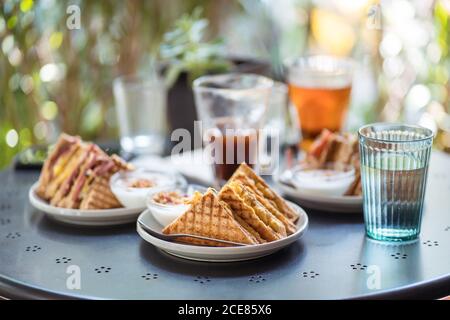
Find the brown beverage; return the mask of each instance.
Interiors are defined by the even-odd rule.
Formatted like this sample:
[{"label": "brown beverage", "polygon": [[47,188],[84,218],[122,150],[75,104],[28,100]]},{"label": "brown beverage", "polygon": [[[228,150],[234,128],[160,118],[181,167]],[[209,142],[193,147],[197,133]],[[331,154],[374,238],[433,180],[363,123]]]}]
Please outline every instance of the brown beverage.
[{"label": "brown beverage", "polygon": [[231,130],[224,133],[211,134],[206,141],[212,148],[212,156],[214,160],[213,164],[216,181],[219,185],[220,184],[229,179],[242,162],[246,162],[249,166],[253,167],[256,162],[258,149],[258,136],[256,130],[250,130],[246,131],[241,130],[235,131]]},{"label": "brown beverage", "polygon": [[258,135],[257,130],[261,128],[265,112],[271,95],[273,83],[271,79],[254,74],[238,73],[230,73],[228,74],[208,75],[196,79],[193,84],[197,111],[203,127],[207,130],[203,136],[203,141],[206,146],[207,151],[214,166],[215,182],[217,187],[231,176],[239,165],[244,161],[253,166],[257,160],[258,150]]},{"label": "brown beverage", "polygon": [[291,100],[297,108],[303,139],[301,146],[303,150],[308,150],[312,142],[320,133],[325,128],[334,131],[340,131],[345,121],[347,113],[351,89],[351,85],[337,88],[319,87],[305,87],[290,83],[289,88],[289,92]]},{"label": "brown beverage", "polygon": [[345,123],[349,102],[352,83],[353,67],[353,62],[351,59],[322,55],[299,57],[293,61],[289,67],[288,73],[289,91],[291,102],[296,106],[303,140],[300,147],[307,152],[312,142],[320,133],[324,129],[328,129],[335,132],[340,131]]}]

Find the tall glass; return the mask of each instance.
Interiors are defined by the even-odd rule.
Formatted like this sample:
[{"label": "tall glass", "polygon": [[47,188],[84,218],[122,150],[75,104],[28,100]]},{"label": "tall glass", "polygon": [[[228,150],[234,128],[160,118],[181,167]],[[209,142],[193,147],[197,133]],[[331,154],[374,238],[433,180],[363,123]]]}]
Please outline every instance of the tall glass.
[{"label": "tall glass", "polygon": [[288,87],[283,82],[274,81],[269,100],[268,108],[266,114],[266,119],[265,126],[278,130],[280,132],[280,136],[283,138],[286,124],[286,114],[288,110]]},{"label": "tall glass", "polygon": [[264,126],[264,137],[260,137],[261,141],[261,149],[259,153],[259,174],[272,174],[278,167],[281,150],[281,146],[285,145],[286,139],[286,132],[288,132],[287,123],[288,101],[288,89],[285,83],[274,81],[269,100],[267,111],[265,115],[266,120]]},{"label": "tall glass", "polygon": [[240,164],[244,161],[251,166],[255,166],[257,162],[259,145],[259,131],[262,127],[273,83],[271,79],[259,75],[231,73],[232,74],[210,75],[201,77],[195,80],[193,84],[197,111],[199,118],[202,122],[204,145],[210,149],[214,170],[216,184],[220,185],[229,178]]},{"label": "tall glass", "polygon": [[127,152],[135,154],[161,154],[163,153],[167,132],[166,105],[166,91],[162,82],[155,78],[143,78],[136,75],[131,76],[126,76],[115,79],[113,86],[117,116],[120,134],[120,140],[122,149]]},{"label": "tall glass", "polygon": [[301,146],[303,150],[308,150],[312,142],[320,133],[325,128],[335,132],[341,130],[345,122],[348,109],[352,84],[353,68],[353,63],[350,59],[327,56],[309,56],[296,59],[287,64],[287,78],[289,85],[289,93],[292,103],[296,106],[302,135],[302,141]]},{"label": "tall glass", "polygon": [[416,239],[420,233],[421,223],[429,160],[433,138],[433,134],[431,130],[422,127],[410,125],[381,123],[366,125],[359,129],[359,138],[362,184],[364,204],[364,216],[366,232],[369,237],[377,240],[388,241],[407,241]]}]

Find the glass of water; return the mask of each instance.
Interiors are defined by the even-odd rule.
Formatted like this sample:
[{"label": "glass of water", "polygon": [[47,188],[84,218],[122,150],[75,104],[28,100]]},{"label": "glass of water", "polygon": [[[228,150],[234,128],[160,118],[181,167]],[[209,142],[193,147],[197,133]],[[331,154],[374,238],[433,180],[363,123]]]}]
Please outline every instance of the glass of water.
[{"label": "glass of water", "polygon": [[367,125],[359,129],[359,139],[362,183],[364,204],[364,216],[366,232],[369,238],[384,241],[408,241],[416,239],[420,233],[421,223],[429,160],[433,138],[433,131],[419,126],[399,124],[380,123]]},{"label": "glass of water", "polygon": [[120,141],[122,149],[126,152],[139,155],[146,154],[163,154],[167,132],[166,103],[166,90],[163,83],[156,78],[147,77],[141,77],[137,75],[119,77],[113,81],[113,89],[120,134]]}]

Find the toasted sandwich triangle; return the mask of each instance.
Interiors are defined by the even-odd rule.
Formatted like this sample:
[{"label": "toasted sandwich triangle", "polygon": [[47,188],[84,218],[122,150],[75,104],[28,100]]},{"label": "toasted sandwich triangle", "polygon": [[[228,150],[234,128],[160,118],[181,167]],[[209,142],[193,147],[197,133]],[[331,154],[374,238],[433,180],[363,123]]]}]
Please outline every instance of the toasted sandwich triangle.
[{"label": "toasted sandwich triangle", "polygon": [[221,190],[219,194],[220,199],[227,203],[231,209],[233,214],[234,215],[239,217],[249,225],[259,234],[261,238],[267,241],[274,241],[286,236],[286,232],[283,226],[281,225],[283,229],[283,233],[281,234],[271,228],[271,226],[267,223],[267,219],[261,216],[261,213],[256,211],[253,205],[240,196],[240,192],[235,188],[237,187],[235,183],[227,183]]},{"label": "toasted sandwich triangle", "polygon": [[62,134],[46,160],[42,169],[36,192],[39,197],[47,201],[53,206],[77,209],[107,209],[121,207],[121,204],[111,191],[109,184],[110,177],[115,173],[121,170],[126,171],[132,169],[132,166],[116,155],[109,156],[95,144],[83,142],[80,138]]},{"label": "toasted sandwich triangle", "polygon": [[[234,218],[226,203],[220,201],[212,189],[209,189],[204,195],[198,194],[195,195],[188,210],[164,229],[163,234],[189,234],[202,236],[210,238],[235,242],[245,244],[258,244],[257,239],[240,225]],[[196,240],[192,238],[186,237],[179,240],[185,243],[217,246],[221,244],[213,241]]]},{"label": "toasted sandwich triangle", "polygon": [[253,171],[246,163],[242,163],[234,173],[229,180],[229,182],[235,181],[239,183],[242,183],[254,191],[256,194],[265,198],[276,208],[291,221],[294,222],[298,221],[299,216],[277,193],[268,186],[266,182]]}]

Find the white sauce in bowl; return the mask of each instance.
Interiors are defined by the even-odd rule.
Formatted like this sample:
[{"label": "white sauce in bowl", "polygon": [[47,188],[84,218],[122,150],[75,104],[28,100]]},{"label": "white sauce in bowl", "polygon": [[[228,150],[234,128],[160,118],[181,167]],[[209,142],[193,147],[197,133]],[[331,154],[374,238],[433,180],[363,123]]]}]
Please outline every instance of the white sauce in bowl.
[{"label": "white sauce in bowl", "polygon": [[291,183],[301,192],[313,195],[336,196],[342,196],[348,189],[354,180],[355,178],[355,172],[353,168],[349,169],[346,171],[324,168],[325,169],[309,169],[301,166],[293,170]]},{"label": "white sauce in bowl", "polygon": [[181,196],[188,200],[192,197],[195,192],[198,191],[202,193],[206,191],[206,188],[196,185],[187,185],[187,186],[175,188],[167,188],[164,190],[157,190],[149,192],[147,196],[147,206],[153,215],[156,220],[164,227],[168,225],[180,216],[189,209],[190,205],[186,203],[162,203],[158,202],[158,196],[161,192],[165,193],[172,192],[176,192]]}]

